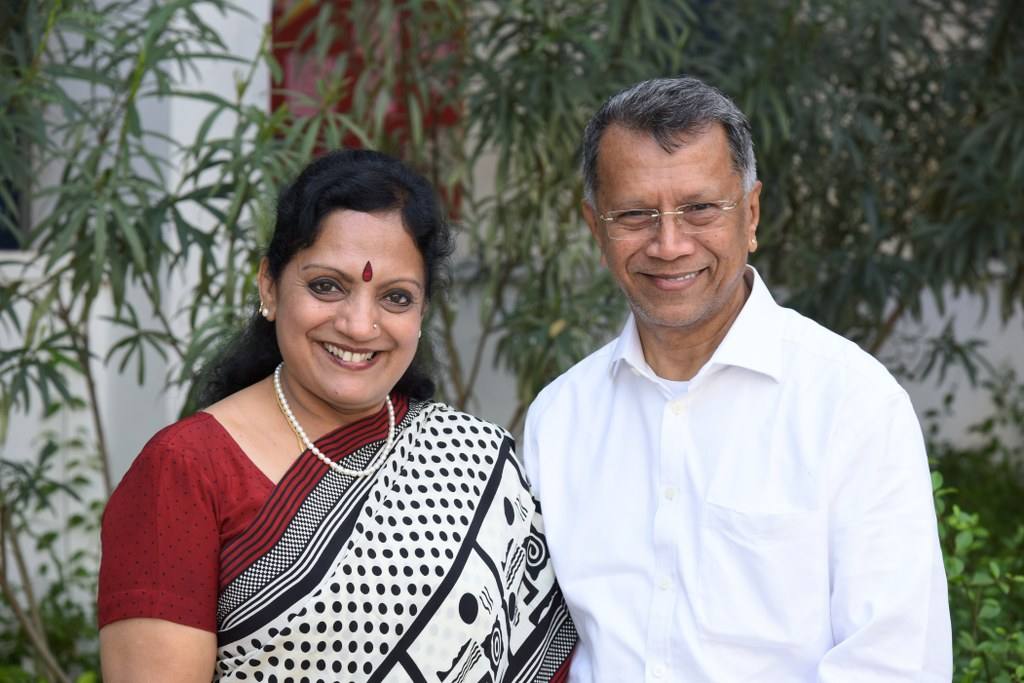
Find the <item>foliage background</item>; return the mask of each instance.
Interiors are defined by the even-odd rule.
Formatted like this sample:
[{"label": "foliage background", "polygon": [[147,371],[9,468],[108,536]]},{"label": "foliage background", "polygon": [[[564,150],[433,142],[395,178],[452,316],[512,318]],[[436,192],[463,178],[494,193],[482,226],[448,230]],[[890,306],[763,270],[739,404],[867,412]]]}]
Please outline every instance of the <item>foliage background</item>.
[{"label": "foliage background", "polygon": [[[957,681],[1024,681],[1024,529],[1021,518],[1024,391],[1018,378],[988,360],[981,340],[956,338],[946,300],[962,291],[979,296],[1005,321],[1024,303],[1024,6],[1012,0],[961,3],[936,0],[766,0],[762,3],[661,0],[326,3],[299,39],[318,78],[316,97],[287,96],[274,111],[250,103],[260,65],[268,65],[275,85],[283,76],[268,33],[255,62],[233,54],[219,30],[246,10],[225,0],[179,0],[152,5],[124,0],[13,0],[0,11],[0,218],[34,258],[4,265],[0,289],[0,437],[25,416],[82,414],[87,425],[71,439],[41,431],[37,457],[1,459],[0,680],[94,680],[98,674],[93,608],[98,514],[113,483],[104,407],[96,389],[102,373],[120,373],[187,391],[209,352],[254,308],[253,276],[277,188],[317,151],[354,142],[399,154],[421,167],[450,198],[462,241],[454,296],[436,306],[431,322],[446,400],[473,408],[485,366],[495,364],[513,378],[517,403],[506,423],[516,429],[531,398],[545,383],[615,332],[624,310],[580,220],[577,142],[586,119],[609,93],[640,78],[685,72],[708,78],[734,97],[752,119],[764,192],[757,265],[786,303],[861,343],[904,379],[940,378],[957,366],[993,396],[994,413],[953,444],[939,437],[944,411],[926,415],[953,611]],[[175,139],[143,116],[145,102],[202,101],[209,111],[189,141]],[[935,337],[899,333],[931,297],[950,323]],[[192,85],[210,62],[235,64],[235,91],[215,92]],[[185,301],[167,300],[168,281],[184,277],[193,285]],[[96,340],[95,321],[101,316],[120,333],[110,344]],[[454,329],[468,321],[480,329],[474,345],[460,345]],[[280,2],[281,22],[315,3]],[[70,532],[88,540],[69,553],[55,543]],[[457,126],[428,125],[448,110],[458,111]],[[168,377],[154,377],[154,365],[172,368]],[[493,181],[477,172],[493,166]]]}]

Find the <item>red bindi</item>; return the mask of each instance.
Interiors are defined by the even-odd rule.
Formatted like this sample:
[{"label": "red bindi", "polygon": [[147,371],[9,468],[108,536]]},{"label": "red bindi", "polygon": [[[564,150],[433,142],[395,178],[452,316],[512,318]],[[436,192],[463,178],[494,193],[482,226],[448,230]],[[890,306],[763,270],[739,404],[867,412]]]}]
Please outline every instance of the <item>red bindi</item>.
[{"label": "red bindi", "polygon": [[365,282],[370,282],[372,278],[373,274],[371,263],[367,261],[364,267],[362,274],[362,280]]}]

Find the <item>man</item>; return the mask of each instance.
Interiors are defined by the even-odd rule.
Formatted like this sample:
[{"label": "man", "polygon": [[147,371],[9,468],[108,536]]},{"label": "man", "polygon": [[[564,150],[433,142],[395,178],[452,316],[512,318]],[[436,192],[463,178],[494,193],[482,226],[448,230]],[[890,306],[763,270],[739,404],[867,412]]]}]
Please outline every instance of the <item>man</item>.
[{"label": "man", "polygon": [[584,217],[632,311],[620,336],[554,381],[536,399],[527,417],[524,458],[543,510],[553,565],[580,634],[570,680],[603,683],[727,681],[785,682],[950,681],[952,664],[949,613],[927,462],[918,422],[905,392],[879,363],[845,339],[775,302],[746,257],[756,249],[760,194],[749,124],[737,107],[719,91],[694,78],[643,81],[609,99],[588,124],[583,140]]}]

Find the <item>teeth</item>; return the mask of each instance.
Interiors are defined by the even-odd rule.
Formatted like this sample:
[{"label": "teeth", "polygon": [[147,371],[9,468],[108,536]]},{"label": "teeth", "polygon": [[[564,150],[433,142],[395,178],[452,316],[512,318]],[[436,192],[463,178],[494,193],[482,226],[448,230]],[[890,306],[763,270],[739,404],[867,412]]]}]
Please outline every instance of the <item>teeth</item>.
[{"label": "teeth", "polygon": [[676,281],[683,281],[695,278],[699,273],[699,271],[679,276],[672,277],[668,277],[664,278],[669,280]]},{"label": "teeth", "polygon": [[360,353],[356,353],[349,351],[328,343],[324,343],[323,346],[328,352],[346,362],[364,362],[369,360],[374,357],[375,352]]}]

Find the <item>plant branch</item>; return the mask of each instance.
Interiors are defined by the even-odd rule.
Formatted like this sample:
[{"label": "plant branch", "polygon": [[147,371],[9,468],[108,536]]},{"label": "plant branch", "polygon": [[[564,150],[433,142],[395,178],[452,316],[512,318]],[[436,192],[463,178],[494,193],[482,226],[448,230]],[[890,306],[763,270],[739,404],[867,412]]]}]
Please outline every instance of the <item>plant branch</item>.
[{"label": "plant branch", "polygon": [[85,381],[89,399],[89,407],[96,435],[98,452],[100,459],[105,492],[107,499],[112,494],[113,487],[109,461],[109,452],[100,409],[97,382],[91,367],[90,340],[88,329],[88,321],[91,308],[88,301],[84,303],[80,321],[73,321],[69,310],[58,293],[57,298],[58,314],[74,339],[74,348]]},{"label": "plant branch", "polygon": [[507,284],[511,270],[504,263],[502,272],[494,288],[494,302],[482,327],[469,374],[463,388],[464,392],[460,393],[457,408],[464,410],[478,376],[481,365],[486,342],[493,332],[494,319],[497,314],[500,296]]},{"label": "plant branch", "polygon": [[901,301],[891,313],[886,318],[878,333],[867,350],[871,355],[877,356],[884,344],[891,336],[894,331],[896,325],[903,316],[907,307],[906,303]]},{"label": "plant branch", "polygon": [[43,633],[43,623],[39,609],[39,605],[35,595],[27,565],[17,537],[17,531],[10,522],[9,513],[3,511],[4,519],[2,523],[7,530],[7,536],[16,565],[32,620],[39,632]]},{"label": "plant branch", "polygon": [[27,82],[34,78],[40,69],[42,64],[43,56],[46,50],[46,46],[50,44],[51,36],[57,21],[58,15],[63,8],[63,2],[58,1],[53,6],[47,18],[46,25],[37,47],[33,56],[32,62],[25,80]]},{"label": "plant branch", "polygon": [[141,280],[143,287],[149,299],[153,304],[152,311],[163,328],[167,336],[167,340],[170,344],[180,359],[184,357],[187,351],[180,342],[164,312],[162,307],[159,303],[159,298],[153,288],[155,284],[144,276]]},{"label": "plant branch", "polygon": [[528,402],[520,400],[517,405],[507,425],[507,428],[510,432],[515,433],[520,429],[528,407]]},{"label": "plant branch", "polygon": [[[54,681],[61,683],[71,683],[71,679],[62,671],[47,643],[45,634],[41,627],[37,628],[33,621],[24,611],[19,603],[9,582],[7,576],[6,558],[8,537],[12,538],[11,545],[19,555],[16,542],[10,532],[13,531],[9,522],[9,513],[4,507],[0,511],[0,590],[16,620],[24,631],[29,641]],[[26,594],[30,592],[29,583],[24,583]]]},{"label": "plant branch", "polygon": [[458,348],[454,338],[454,325],[455,317],[454,312],[447,301],[441,301],[440,306],[444,346],[447,352],[449,370],[448,374],[454,389],[454,395],[458,397],[463,396],[464,388],[462,370]]}]

